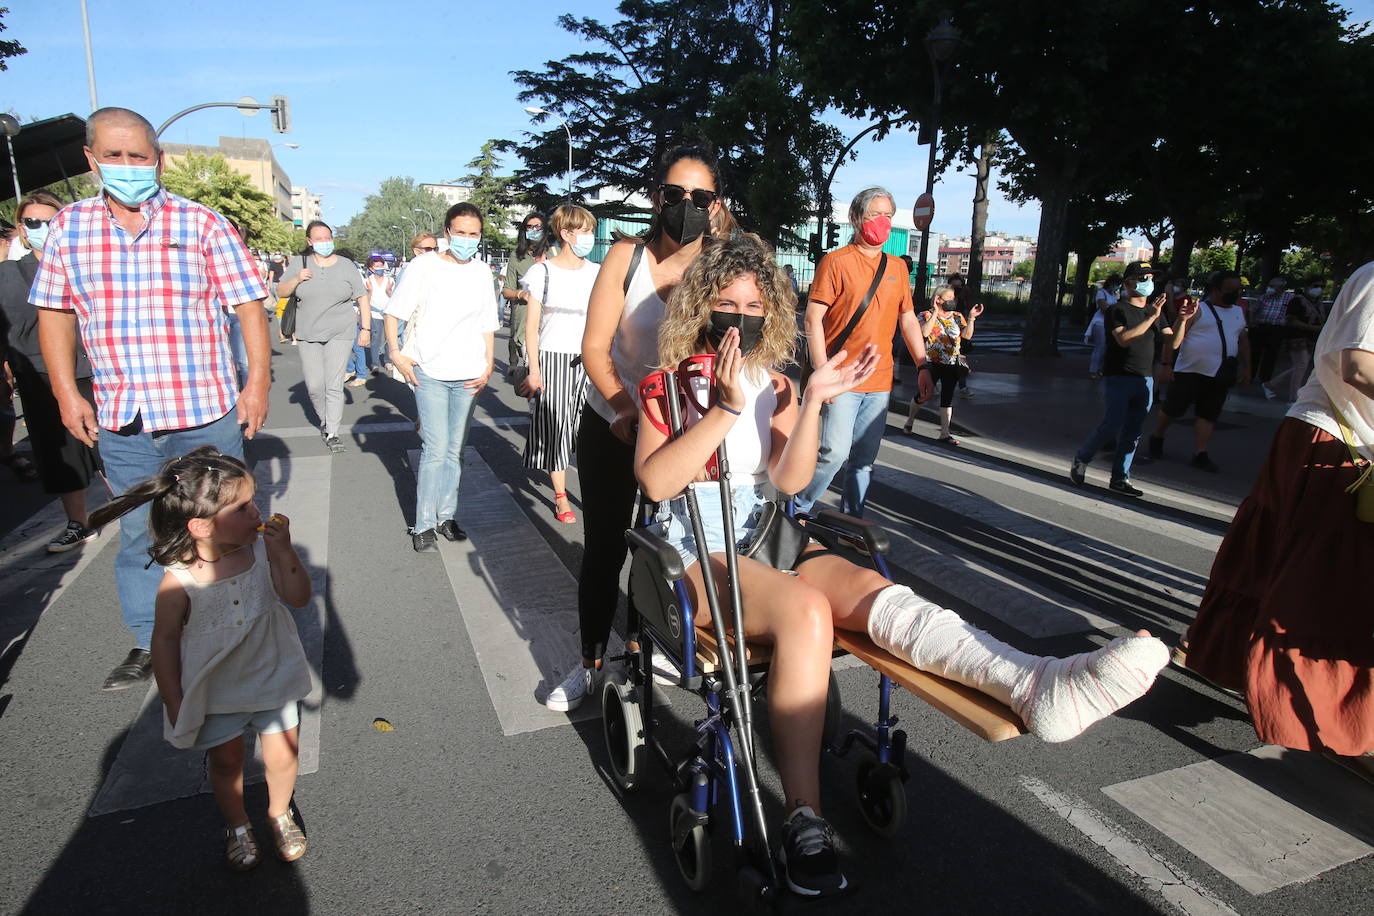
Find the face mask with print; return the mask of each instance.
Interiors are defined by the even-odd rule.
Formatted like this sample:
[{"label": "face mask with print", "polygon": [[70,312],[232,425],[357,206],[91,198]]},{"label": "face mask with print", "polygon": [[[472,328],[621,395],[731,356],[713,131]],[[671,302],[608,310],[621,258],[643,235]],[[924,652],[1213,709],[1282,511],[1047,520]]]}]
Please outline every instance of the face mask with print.
[{"label": "face mask with print", "polygon": [[159,186],[156,166],[138,166],[98,163],[102,184],[111,197],[128,206],[136,206],[149,199],[155,194]]},{"label": "face mask with print", "polygon": [[334,252],[335,248],[333,240],[328,241],[312,243],[312,249],[317,256],[322,257],[330,257]]},{"label": "face mask with print", "polygon": [[748,354],[761,339],[765,321],[764,316],[746,315],[742,313],[713,310],[710,314],[710,324],[707,330],[707,336],[713,347],[718,350],[727,331],[732,327],[739,329],[739,347],[742,354]]},{"label": "face mask with print", "polygon": [[479,239],[462,237],[450,237],[448,241],[449,250],[458,260],[463,261],[471,260],[477,252],[479,244]]},{"label": "face mask with print", "polygon": [[575,236],[575,240],[571,245],[571,249],[574,255],[580,258],[586,258],[594,248],[595,242],[594,234],[590,233],[579,233]]}]

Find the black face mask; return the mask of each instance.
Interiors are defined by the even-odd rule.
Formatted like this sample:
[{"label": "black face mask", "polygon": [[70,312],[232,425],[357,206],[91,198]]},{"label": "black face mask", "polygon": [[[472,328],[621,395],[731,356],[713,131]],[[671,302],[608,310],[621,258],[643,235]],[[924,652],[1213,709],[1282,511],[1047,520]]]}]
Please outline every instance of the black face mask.
[{"label": "black face mask", "polygon": [[659,214],[665,234],[679,244],[687,245],[703,235],[709,227],[709,210],[699,208],[692,204],[689,198],[685,197],[675,205],[663,205]]},{"label": "black face mask", "polygon": [[1226,305],[1234,305],[1239,301],[1240,295],[1240,290],[1232,290],[1221,295],[1221,301]]},{"label": "black face mask", "polygon": [[762,336],[765,320],[764,316],[754,316],[713,310],[710,314],[710,324],[707,330],[707,338],[718,351],[727,331],[733,327],[739,329],[739,344],[741,353],[747,355],[757,344]]}]

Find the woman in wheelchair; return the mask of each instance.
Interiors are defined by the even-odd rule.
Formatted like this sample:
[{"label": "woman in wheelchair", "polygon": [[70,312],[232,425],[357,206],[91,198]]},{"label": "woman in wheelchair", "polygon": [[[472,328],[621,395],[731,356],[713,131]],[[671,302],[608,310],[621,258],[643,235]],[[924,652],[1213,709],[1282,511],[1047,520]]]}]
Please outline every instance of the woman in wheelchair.
[{"label": "woman in wheelchair", "polygon": [[[741,556],[737,562],[747,636],[774,645],[767,693],[777,761],[789,811],[782,832],[782,862],[792,891],[812,896],[837,892],[847,885],[833,848],[832,830],[820,814],[819,762],[834,628],[866,632],[880,647],[928,672],[968,685],[1010,706],[1032,732],[1051,742],[1068,740],[1145,693],[1169,658],[1164,644],[1143,630],[1092,652],[1061,659],[1029,655],[999,641],[918,595],[813,544],[789,572]],[[823,402],[859,385],[876,369],[877,353],[871,346],[855,356],[842,351],[812,372],[798,405],[792,381],[777,370],[793,359],[796,329],[790,286],[767,245],[753,236],[741,236],[710,248],[696,260],[669,301],[659,340],[660,363],[671,368],[694,354],[716,353],[717,400],[702,416],[688,411],[684,433],[670,440],[661,402],[646,400],[641,406],[635,466],[644,497],[660,503],[664,537],[681,552],[698,625],[710,625],[700,568],[683,492],[690,481],[710,482],[704,469],[723,440],[732,473],[736,542],[749,537],[770,484],[780,494],[797,493],[810,482],[816,464]],[[721,602],[729,602],[723,555],[725,540],[718,498],[709,494],[699,500]]]}]

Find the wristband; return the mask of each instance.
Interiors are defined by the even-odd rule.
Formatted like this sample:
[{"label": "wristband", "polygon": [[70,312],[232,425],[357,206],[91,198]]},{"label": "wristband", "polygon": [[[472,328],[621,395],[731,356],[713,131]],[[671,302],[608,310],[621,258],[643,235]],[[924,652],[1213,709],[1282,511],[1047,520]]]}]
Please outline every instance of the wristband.
[{"label": "wristband", "polygon": [[742,416],[742,411],[731,408],[722,402],[718,401],[715,406],[719,407],[727,412],[736,416]]},{"label": "wristband", "polygon": [[918,372],[931,369],[931,364],[928,360],[916,368]]}]

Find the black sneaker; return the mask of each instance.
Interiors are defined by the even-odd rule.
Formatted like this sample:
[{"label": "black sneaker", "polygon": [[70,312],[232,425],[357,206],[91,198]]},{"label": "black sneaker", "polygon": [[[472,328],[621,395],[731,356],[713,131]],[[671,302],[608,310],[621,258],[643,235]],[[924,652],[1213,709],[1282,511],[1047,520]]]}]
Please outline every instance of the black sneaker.
[{"label": "black sneaker", "polygon": [[46,549],[48,553],[62,553],[73,549],[98,537],[98,530],[84,526],[80,523],[75,521],[69,521],[64,531],[53,540],[47,544]]},{"label": "black sneaker", "polygon": [[838,857],[834,849],[833,828],[808,806],[800,806],[784,821],[779,856],[787,885],[796,894],[809,897],[830,896],[847,888],[847,880],[839,868]]},{"label": "black sneaker", "polygon": [[454,520],[450,519],[439,524],[437,531],[450,542],[462,541],[467,539],[467,534],[458,526]]},{"label": "black sneaker", "polygon": [[1075,456],[1070,471],[1070,476],[1073,483],[1077,486],[1082,486],[1085,480],[1087,464]]},{"label": "black sneaker", "polygon": [[101,688],[106,691],[116,691],[132,687],[148,679],[152,675],[150,650],[136,648],[131,651],[123,662],[112,670]]},{"label": "black sneaker", "polygon": [[346,448],[338,436],[330,436],[324,441],[331,453],[339,453],[344,452]]},{"label": "black sneaker", "polygon": [[1190,461],[1190,466],[1209,472],[1216,473],[1220,471],[1220,467],[1213,462],[1205,451],[1196,453]]},{"label": "black sneaker", "polygon": [[1162,460],[1164,457],[1164,437],[1152,435],[1148,438],[1147,455],[1154,460]]},{"label": "black sneaker", "polygon": [[423,552],[427,550],[433,550],[437,549],[437,536],[435,530],[431,528],[421,532],[411,532],[412,546],[415,552]]},{"label": "black sneaker", "polygon": [[1143,491],[1133,486],[1129,479],[1122,479],[1112,480],[1109,485],[1109,489],[1120,494],[1131,497],[1139,497],[1143,495]]}]

